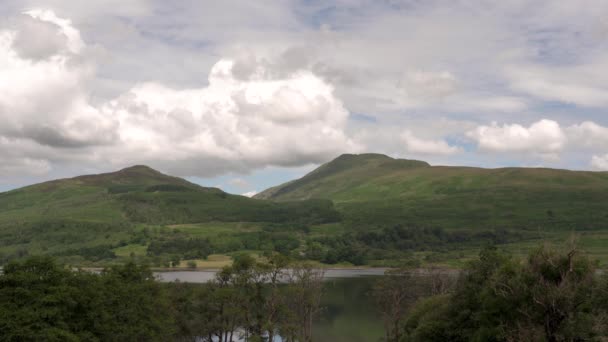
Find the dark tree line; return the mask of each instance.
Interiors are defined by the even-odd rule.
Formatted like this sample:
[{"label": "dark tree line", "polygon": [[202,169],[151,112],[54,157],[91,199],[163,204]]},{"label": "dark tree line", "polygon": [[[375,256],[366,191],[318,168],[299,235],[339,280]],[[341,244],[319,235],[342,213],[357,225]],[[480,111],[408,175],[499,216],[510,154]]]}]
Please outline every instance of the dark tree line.
[{"label": "dark tree line", "polygon": [[317,238],[309,240],[306,256],[311,259],[321,261],[328,264],[333,264],[341,262],[347,262],[357,265],[367,264],[370,260],[392,260],[401,253],[417,251],[444,251],[469,245],[500,244],[522,240],[521,234],[502,229],[471,231],[447,231],[439,227],[422,227],[397,224],[377,231],[348,233],[342,235]]}]

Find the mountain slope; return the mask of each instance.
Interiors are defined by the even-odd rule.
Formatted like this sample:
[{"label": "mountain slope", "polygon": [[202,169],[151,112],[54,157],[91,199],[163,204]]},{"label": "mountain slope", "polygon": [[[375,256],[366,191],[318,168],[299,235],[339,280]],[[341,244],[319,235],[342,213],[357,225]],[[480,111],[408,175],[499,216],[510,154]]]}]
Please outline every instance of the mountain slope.
[{"label": "mountain slope", "polygon": [[410,169],[431,167],[428,163],[420,161],[394,159],[384,155],[368,153],[359,155],[346,154],[342,155],[330,162],[323,165],[301,178],[269,189],[258,194],[253,198],[280,200],[299,200],[311,198],[326,198],[335,199],[342,193],[350,195],[353,189],[364,185],[371,179],[384,176],[391,173]]},{"label": "mountain slope", "polygon": [[[80,220],[92,222],[122,222],[129,221],[122,212],[123,206],[120,200],[120,194],[132,191],[146,191],[150,186],[169,185],[183,190],[196,191],[205,189],[184,180],[164,175],[159,172],[144,166],[135,166],[115,172],[97,175],[80,176],[75,178],[55,180],[18,189],[0,194],[0,225],[18,222],[30,222],[42,220],[48,221],[57,219],[74,220]],[[211,192],[222,192],[217,189],[206,189]]]},{"label": "mountain slope", "polygon": [[497,227],[504,228],[524,228],[557,227],[578,229],[608,227],[608,173],[534,168],[511,168],[489,169],[462,167],[431,166],[423,162],[393,159],[384,155],[372,154],[344,155],[322,166],[300,179],[264,191],[255,197],[280,201],[319,198],[332,200],[348,222],[365,226],[401,223],[421,224],[457,228]]},{"label": "mountain slope", "polygon": [[150,241],[150,236],[142,236],[142,227],[156,227],[163,225],[215,222],[264,222],[284,224],[310,224],[336,221],[340,218],[330,201],[320,200],[279,203],[228,194],[219,189],[202,187],[182,179],[165,175],[146,166],[134,166],[117,172],[64,179],[29,186],[0,194],[0,262],[3,255],[13,257],[28,253],[40,253],[60,255],[68,252],[74,255],[83,255],[96,248],[101,253],[133,241]]},{"label": "mountain slope", "polygon": [[111,173],[82,176],[38,184],[0,194],[0,225],[8,223],[62,220],[115,223],[123,222],[164,224],[173,223],[192,223],[210,221],[283,221],[303,219],[310,213],[303,209],[326,205],[328,202],[314,202],[290,204],[279,204],[225,193],[219,189],[202,187],[180,178],[169,176],[145,166],[135,166]]}]

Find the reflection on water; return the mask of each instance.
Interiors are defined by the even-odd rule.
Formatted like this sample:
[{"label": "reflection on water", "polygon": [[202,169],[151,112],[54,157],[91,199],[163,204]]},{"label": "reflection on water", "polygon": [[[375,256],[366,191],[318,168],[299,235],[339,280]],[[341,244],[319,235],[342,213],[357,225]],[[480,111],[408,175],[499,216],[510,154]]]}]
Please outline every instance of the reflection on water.
[{"label": "reflection on water", "polygon": [[154,275],[162,282],[173,282],[177,281],[189,283],[206,283],[214,279],[217,271],[170,271],[166,272],[155,272]]},{"label": "reflection on water", "polygon": [[326,282],[325,292],[322,301],[323,310],[313,329],[314,341],[332,342],[361,342],[378,341],[383,335],[383,329],[382,322],[376,310],[370,293],[373,283],[379,276],[362,276],[354,278],[339,278],[331,279]]},{"label": "reflection on water", "polygon": [[[216,271],[209,270],[211,271],[177,271],[155,272],[155,276],[162,282],[172,282],[177,281],[191,283],[206,283],[215,278]],[[324,277],[326,280],[346,278],[353,278],[373,276],[380,276],[384,274],[385,270],[384,268],[372,268],[368,269],[328,269],[324,271]]]},{"label": "reflection on water", "polygon": [[[321,305],[323,309],[320,316],[315,323],[313,331],[314,341],[325,342],[372,342],[380,340],[383,335],[382,323],[373,303],[370,293],[374,281],[384,274],[384,269],[332,269],[326,271],[324,276],[326,283]],[[205,283],[213,279],[215,275],[215,271],[180,271],[178,272],[161,272],[155,273],[160,281],[169,282],[178,280],[182,282]],[[276,342],[281,341],[277,337]]]}]

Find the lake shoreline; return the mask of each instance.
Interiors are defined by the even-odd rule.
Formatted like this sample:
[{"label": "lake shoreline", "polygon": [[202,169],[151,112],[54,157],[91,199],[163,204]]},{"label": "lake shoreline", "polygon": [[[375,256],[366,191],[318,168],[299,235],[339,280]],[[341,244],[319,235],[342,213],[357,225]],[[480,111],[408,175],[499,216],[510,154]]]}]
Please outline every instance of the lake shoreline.
[{"label": "lake shoreline", "polygon": [[[212,267],[209,268],[205,267],[198,268],[178,267],[152,267],[149,269],[153,272],[217,272],[222,270],[222,268]],[[385,271],[396,270],[400,268],[382,267],[365,267],[355,266],[353,267],[314,267],[317,269],[325,271],[377,271],[381,270]],[[406,270],[418,273],[423,273],[431,271],[442,271],[447,273],[458,272],[462,271],[462,268],[446,267],[421,267],[417,268],[411,268]],[[86,271],[98,272],[103,271],[106,267],[74,267],[74,269],[78,269]]]}]

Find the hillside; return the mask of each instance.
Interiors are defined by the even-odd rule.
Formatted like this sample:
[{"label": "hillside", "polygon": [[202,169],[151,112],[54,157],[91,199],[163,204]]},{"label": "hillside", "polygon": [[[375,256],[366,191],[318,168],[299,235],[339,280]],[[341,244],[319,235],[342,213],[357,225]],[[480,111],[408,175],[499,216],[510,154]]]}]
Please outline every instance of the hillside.
[{"label": "hillside", "polygon": [[225,193],[219,189],[202,187],[182,179],[165,175],[146,166],[135,166],[111,173],[83,176],[38,184],[0,194],[0,263],[34,254],[52,255],[74,265],[105,265],[132,258],[157,266],[196,264],[214,268],[226,265],[235,254],[277,252],[291,256],[331,264],[342,263],[392,266],[443,263],[457,266],[478,253],[478,249],[491,242],[523,255],[541,239],[562,242],[575,230],[581,235],[580,243],[604,263],[608,263],[608,223],[608,173],[544,169],[513,168],[493,169],[436,166],[420,161],[394,159],[380,154],[342,155],[301,178],[264,191],[253,199]]},{"label": "hillside", "polygon": [[111,255],[110,250],[133,244],[146,246],[154,240],[177,237],[188,238],[175,232],[169,235],[166,227],[170,225],[233,222],[261,222],[286,225],[331,222],[339,219],[339,215],[334,211],[330,201],[311,201],[288,203],[278,203],[228,194],[219,189],[202,187],[179,178],[169,176],[145,166],[134,166],[116,172],[57,180],[29,186],[0,194],[0,260],[23,256],[29,254],[76,255],[96,254],[101,258]]},{"label": "hillside", "polygon": [[300,179],[261,192],[255,198],[288,201],[316,198],[332,200],[348,223],[365,227],[397,223],[454,228],[519,228],[528,229],[551,228],[587,229],[608,227],[608,173],[561,170],[540,168],[510,168],[490,169],[463,167],[431,166],[425,162],[395,159],[380,154],[363,154],[359,155],[343,155],[313,171]]}]

